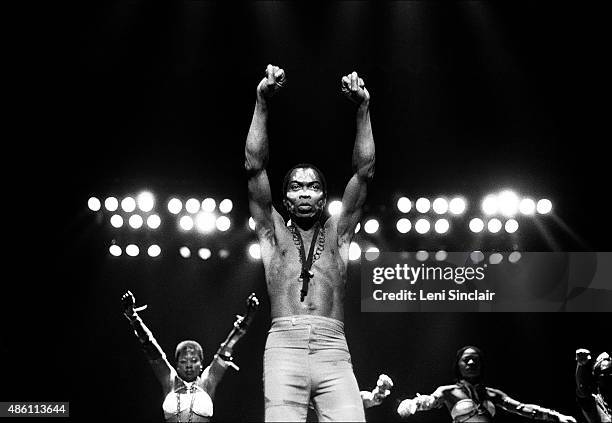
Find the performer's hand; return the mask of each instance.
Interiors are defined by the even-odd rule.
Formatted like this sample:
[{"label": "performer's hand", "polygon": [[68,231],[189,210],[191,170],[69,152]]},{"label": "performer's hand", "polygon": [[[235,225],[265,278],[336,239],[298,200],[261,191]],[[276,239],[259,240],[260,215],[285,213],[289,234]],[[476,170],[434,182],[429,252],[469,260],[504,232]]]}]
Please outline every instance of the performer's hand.
[{"label": "performer's hand", "polygon": [[560,423],[577,423],[575,418],[571,416],[568,416],[562,415],[558,417]]},{"label": "performer's hand", "polygon": [[397,412],[400,416],[401,417],[407,417],[412,415],[416,413],[417,409],[417,401],[414,399],[406,399],[402,401],[398,407]]},{"label": "performer's hand", "polygon": [[385,375],[386,374],[381,374],[378,379],[376,388],[372,391],[373,395],[373,400],[375,403],[375,405],[379,405],[390,393],[390,389],[393,387],[393,383],[389,376]]},{"label": "performer's hand", "polygon": [[343,94],[349,99],[359,105],[363,104],[362,103],[370,100],[370,96],[368,91],[365,87],[363,79],[358,76],[357,72],[352,72],[352,73],[342,77],[341,82],[341,89]]},{"label": "performer's hand", "polygon": [[267,99],[271,97],[286,84],[286,78],[285,73],[283,69],[273,65],[268,64],[266,71],[266,76],[262,79],[258,85],[257,90],[257,95],[262,98]]},{"label": "performer's hand", "polygon": [[590,350],[582,348],[576,350],[576,360],[579,365],[584,365],[589,361],[591,360]]},{"label": "performer's hand", "polygon": [[121,299],[123,314],[129,319],[133,318],[135,314],[134,308],[135,302],[135,298],[133,294],[129,290],[125,293],[124,293]]}]

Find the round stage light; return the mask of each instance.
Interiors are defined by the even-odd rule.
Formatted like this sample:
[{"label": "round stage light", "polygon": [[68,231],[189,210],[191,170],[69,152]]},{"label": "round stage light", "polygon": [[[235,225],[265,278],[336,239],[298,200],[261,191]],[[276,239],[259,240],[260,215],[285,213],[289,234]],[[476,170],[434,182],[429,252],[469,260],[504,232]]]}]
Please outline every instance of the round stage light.
[{"label": "round stage light", "polygon": [[499,206],[498,204],[498,200],[496,195],[490,194],[485,197],[482,202],[481,206],[482,210],[485,215],[490,216],[496,214],[498,211]]},{"label": "round stage light", "polygon": [[95,197],[90,197],[88,200],[88,208],[92,211],[99,211],[101,207],[101,203],[99,199]]},{"label": "round stage light", "polygon": [[397,221],[396,226],[397,230],[401,233],[405,233],[409,232],[412,226],[410,220],[406,218],[402,218]]},{"label": "round stage light", "polygon": [[435,223],[434,228],[437,233],[442,234],[447,233],[450,227],[449,222],[447,219],[438,219]]},{"label": "round stage light", "polygon": [[193,214],[197,213],[200,209],[201,205],[199,200],[195,198],[189,198],[185,203],[185,208],[188,213]]},{"label": "round stage light", "polygon": [[366,251],[364,255],[366,259],[366,260],[371,261],[376,260],[379,256],[380,252],[378,248],[374,246],[370,246]]},{"label": "round stage light", "polygon": [[494,253],[489,256],[489,263],[494,265],[499,264],[501,263],[503,259],[503,255],[500,253]]},{"label": "round stage light", "polygon": [[206,212],[207,213],[211,213],[215,210],[216,204],[215,200],[211,198],[207,198],[202,201],[202,206],[201,204],[202,211]]},{"label": "round stage light", "polygon": [[430,207],[430,201],[426,198],[420,198],[416,201],[415,206],[416,210],[421,213],[425,213],[429,211]]},{"label": "round stage light", "polygon": [[209,259],[212,255],[212,253],[210,249],[206,248],[202,248],[198,249],[198,255],[201,259],[205,260]]},{"label": "round stage light", "polygon": [[110,218],[110,222],[113,227],[118,228],[122,227],[124,222],[122,216],[115,214]]},{"label": "round stage light", "polygon": [[256,226],[256,224],[253,218],[254,217],[249,217],[248,221],[248,225],[251,230],[255,230]]},{"label": "round stage light", "polygon": [[126,246],[125,250],[127,255],[131,257],[133,257],[138,256],[139,252],[139,247],[134,244],[130,244]]},{"label": "round stage light", "polygon": [[253,243],[249,246],[248,250],[250,257],[256,260],[262,259],[261,258],[261,252],[260,245],[257,243]]},{"label": "round stage light", "polygon": [[149,247],[147,251],[147,252],[150,257],[158,257],[161,253],[161,249],[159,246],[159,245],[154,244],[150,246]]},{"label": "round stage light", "polygon": [[511,263],[517,263],[521,258],[522,257],[520,252],[516,251],[514,251],[509,255],[508,260]]},{"label": "round stage light", "polygon": [[519,199],[517,195],[513,191],[509,190],[504,190],[499,194],[498,199],[499,211],[503,216],[507,217],[511,217],[517,214],[519,207]]},{"label": "round stage light", "polygon": [[514,219],[508,219],[510,220],[506,221],[504,227],[506,232],[509,233],[514,233],[518,230],[519,226],[518,222]]},{"label": "round stage light", "polygon": [[539,214],[547,214],[551,212],[552,208],[552,204],[550,200],[546,199],[542,199],[537,202],[536,209]]},{"label": "round stage light", "polygon": [[426,261],[429,257],[429,253],[427,251],[423,250],[420,250],[416,252],[415,256],[416,260],[422,262]]},{"label": "round stage light", "polygon": [[437,214],[443,214],[447,212],[449,207],[449,204],[447,200],[443,198],[439,197],[434,200],[432,204],[433,211]]},{"label": "round stage light", "polygon": [[233,202],[229,199],[225,199],[221,201],[219,205],[219,210],[222,211],[220,212],[225,214],[230,213],[233,208]]},{"label": "round stage light", "polygon": [[466,202],[463,198],[459,197],[454,197],[449,203],[449,210],[451,214],[457,215],[461,214],[465,211],[466,207]]},{"label": "round stage light", "polygon": [[483,261],[485,257],[483,253],[480,251],[477,250],[470,253],[470,258],[472,261],[472,262],[476,264],[481,262]]},{"label": "round stage light", "polygon": [[397,206],[398,210],[402,213],[407,213],[411,210],[412,206],[412,204],[410,200],[406,197],[400,197],[397,202]]},{"label": "round stage light", "polygon": [[109,197],[105,199],[104,204],[106,210],[111,211],[116,211],[118,208],[118,200],[114,197]]},{"label": "round stage light", "polygon": [[160,226],[161,222],[161,221],[160,217],[156,214],[151,214],[153,215],[148,216],[147,221],[147,225],[152,229],[156,229]]},{"label": "round stage light", "polygon": [[139,209],[144,212],[149,212],[153,209],[154,205],[154,197],[151,192],[146,191],[141,193],[137,196],[137,197],[136,201]]},{"label": "round stage light", "polygon": [[231,224],[231,223],[230,219],[226,216],[219,216],[216,220],[216,226],[218,230],[223,232],[228,230],[230,228]]},{"label": "round stage light", "polygon": [[469,223],[469,227],[472,232],[477,233],[481,232],[484,228],[484,223],[482,219],[478,218],[472,218]]},{"label": "round stage light", "polygon": [[122,252],[121,248],[117,245],[111,245],[109,248],[109,252],[112,256],[117,257],[121,255],[122,253]]},{"label": "round stage light", "polygon": [[351,242],[349,248],[349,260],[354,261],[359,260],[361,255],[361,249],[359,245],[355,242]]},{"label": "round stage light", "polygon": [[519,211],[524,215],[531,215],[535,214],[536,206],[536,205],[533,199],[529,198],[524,198],[520,201],[519,206]]},{"label": "round stage light", "polygon": [[369,219],[364,225],[364,231],[369,234],[372,234],[377,232],[379,228],[379,222],[375,219]]},{"label": "round stage light", "polygon": [[490,220],[489,220],[487,224],[487,228],[489,232],[494,233],[496,233],[500,231],[502,227],[502,222],[498,219],[494,218]]},{"label": "round stage light", "polygon": [[438,261],[444,261],[447,259],[448,255],[447,251],[441,250],[435,253],[435,259]]},{"label": "round stage light", "polygon": [[121,202],[121,207],[123,211],[130,213],[134,211],[136,207],[136,202],[133,197],[128,197],[124,198]]},{"label": "round stage light", "polygon": [[131,228],[138,229],[143,225],[143,218],[139,215],[133,215],[129,218],[128,222]]},{"label": "round stage light", "polygon": [[338,200],[334,200],[329,203],[328,207],[328,211],[330,215],[338,215],[341,213],[342,209],[342,202]]},{"label": "round stage light", "polygon": [[218,255],[221,259],[225,259],[229,257],[230,253],[228,249],[222,248],[224,249],[219,250]]},{"label": "round stage light", "polygon": [[172,198],[168,203],[167,207],[170,213],[175,214],[175,215],[181,212],[183,206],[181,200],[180,200],[176,198]]},{"label": "round stage light", "polygon": [[358,222],[355,228],[354,233],[358,233],[360,231],[361,227],[361,223],[359,222]]},{"label": "round stage light", "polygon": [[184,246],[182,246],[181,248],[180,246],[179,252],[182,258],[189,258],[191,255],[191,251],[188,247]]},{"label": "round stage light", "polygon": [[420,234],[424,234],[430,231],[430,223],[427,219],[421,218],[420,220],[419,218],[415,224],[415,230]]},{"label": "round stage light", "polygon": [[179,225],[183,230],[188,231],[194,228],[194,223],[193,219],[189,216],[182,216],[179,221]]},{"label": "round stage light", "polygon": [[195,220],[195,225],[198,231],[207,233],[212,231],[215,229],[216,221],[214,214],[206,212],[201,212],[196,215]]}]

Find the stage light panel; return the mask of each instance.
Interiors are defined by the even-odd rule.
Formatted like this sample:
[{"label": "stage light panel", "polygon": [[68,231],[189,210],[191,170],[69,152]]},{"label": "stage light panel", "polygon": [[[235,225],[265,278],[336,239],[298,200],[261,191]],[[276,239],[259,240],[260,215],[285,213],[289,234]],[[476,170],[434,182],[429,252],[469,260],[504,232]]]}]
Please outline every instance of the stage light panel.
[{"label": "stage light panel", "polygon": [[152,192],[144,191],[139,194],[136,199],[137,207],[142,211],[146,213],[150,212],[153,209],[155,201]]},{"label": "stage light panel", "polygon": [[421,218],[420,220],[419,218],[415,224],[415,230],[420,234],[424,234],[428,232],[429,232],[431,226],[429,221],[425,218]]},{"label": "stage light panel", "polygon": [[122,227],[124,222],[122,216],[115,214],[110,218],[110,222],[113,227],[118,228]]},{"label": "stage light panel", "polygon": [[219,207],[220,212],[225,214],[230,213],[233,208],[233,202],[229,199],[225,199],[220,202]]},{"label": "stage light panel", "polygon": [[372,234],[377,232],[379,228],[379,222],[375,219],[369,219],[364,225],[364,231],[369,234]]},{"label": "stage light panel", "polygon": [[183,205],[181,201],[177,198],[173,198],[169,200],[167,207],[169,212],[176,215],[180,213],[182,209]]},{"label": "stage light panel", "polygon": [[398,210],[402,213],[407,213],[411,210],[412,206],[412,204],[410,200],[406,197],[400,197],[397,202],[397,206]]},{"label": "stage light panel", "polygon": [[124,198],[121,202],[121,207],[124,212],[130,213],[134,211],[136,207],[136,202],[134,198],[129,196]]},{"label": "stage light panel", "polygon": [[409,219],[405,218],[401,218],[396,222],[396,227],[399,232],[404,234],[405,233],[409,232],[412,226],[412,225]]},{"label": "stage light panel", "polygon": [[430,207],[430,200],[424,197],[420,198],[416,201],[415,206],[416,210],[421,213],[426,213],[429,211]]},{"label": "stage light panel", "polygon": [[101,207],[101,203],[99,199],[95,197],[90,197],[88,200],[88,208],[92,211],[99,211]]},{"label": "stage light panel", "polygon": [[113,212],[117,210],[118,208],[118,200],[114,197],[109,197],[105,199],[104,203],[106,210]]},{"label": "stage light panel", "polygon": [[442,197],[438,197],[433,201],[432,206],[433,211],[437,214],[443,214],[447,212],[449,207],[448,201]]},{"label": "stage light panel", "polygon": [[328,211],[330,215],[338,215],[341,213],[342,209],[342,202],[338,200],[334,200],[329,203],[328,207]]}]

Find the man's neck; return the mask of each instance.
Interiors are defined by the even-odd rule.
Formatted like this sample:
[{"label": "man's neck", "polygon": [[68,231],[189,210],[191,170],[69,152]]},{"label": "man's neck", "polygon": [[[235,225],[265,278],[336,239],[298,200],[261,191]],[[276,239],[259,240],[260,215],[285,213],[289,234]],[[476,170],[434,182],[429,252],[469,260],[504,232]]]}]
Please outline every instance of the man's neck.
[{"label": "man's neck", "polygon": [[318,215],[317,217],[303,218],[298,217],[294,216],[291,216],[291,220],[292,224],[293,224],[302,231],[310,231],[319,220]]}]

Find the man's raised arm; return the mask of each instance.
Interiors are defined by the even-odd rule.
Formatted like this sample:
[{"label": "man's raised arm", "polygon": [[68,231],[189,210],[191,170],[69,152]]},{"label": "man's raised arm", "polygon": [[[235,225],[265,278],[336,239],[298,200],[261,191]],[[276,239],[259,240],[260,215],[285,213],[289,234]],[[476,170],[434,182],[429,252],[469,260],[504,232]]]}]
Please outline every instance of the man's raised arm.
[{"label": "man's raised arm", "polygon": [[260,237],[273,234],[272,209],[272,197],[266,168],[269,155],[267,126],[268,114],[268,100],[282,87],[286,80],[284,70],[269,64],[266,69],[266,75],[257,86],[257,99],[245,146],[245,168],[248,173],[249,208],[252,216],[256,223],[256,231]]},{"label": "man's raised arm", "polygon": [[370,119],[369,106],[370,96],[368,91],[365,87],[364,82],[356,72],[352,73],[342,78],[342,91],[345,96],[358,105],[356,116],[356,135],[352,160],[354,174],[349,181],[345,190],[342,201],[342,209],[338,222],[338,239],[339,245],[348,244],[354,233],[354,229],[361,217],[362,207],[365,201],[367,193],[367,183],[373,178],[375,161],[375,147]]}]

